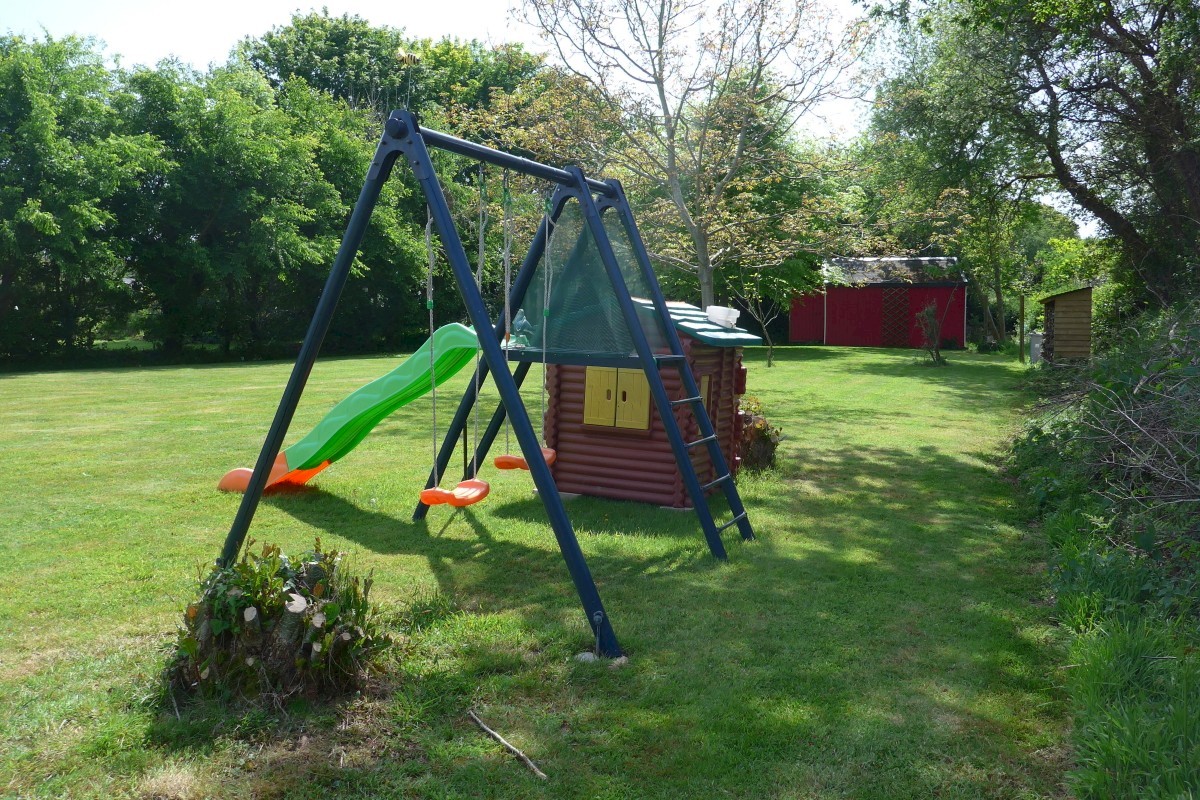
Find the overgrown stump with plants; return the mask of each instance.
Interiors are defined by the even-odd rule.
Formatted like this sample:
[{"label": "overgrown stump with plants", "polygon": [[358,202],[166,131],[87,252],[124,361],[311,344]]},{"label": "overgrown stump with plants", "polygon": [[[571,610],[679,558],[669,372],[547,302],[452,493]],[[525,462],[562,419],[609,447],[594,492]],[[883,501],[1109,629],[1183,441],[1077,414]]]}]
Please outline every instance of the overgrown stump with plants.
[{"label": "overgrown stump with plants", "polygon": [[773,468],[776,464],[776,452],[783,435],[779,427],[771,424],[766,418],[761,400],[753,396],[747,395],[740,400],[741,428],[741,469],[758,472]]},{"label": "overgrown stump with plants", "polygon": [[336,695],[358,687],[387,638],[378,631],[377,610],[368,603],[372,579],[351,575],[342,564],[342,554],[335,550],[322,550],[319,538],[313,550],[292,560],[275,545],[263,545],[259,553],[253,553],[249,542],[240,559],[230,566],[217,566],[202,582],[200,599],[187,607],[174,661],[169,668],[169,681],[172,692],[235,701],[282,700],[292,696]]}]

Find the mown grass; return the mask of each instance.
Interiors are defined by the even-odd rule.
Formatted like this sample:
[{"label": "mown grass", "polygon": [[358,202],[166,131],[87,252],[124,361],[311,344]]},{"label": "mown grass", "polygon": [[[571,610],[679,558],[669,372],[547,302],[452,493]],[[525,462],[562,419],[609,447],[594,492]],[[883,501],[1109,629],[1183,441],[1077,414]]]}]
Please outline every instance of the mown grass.
[{"label": "mown grass", "polygon": [[[430,406],[426,400],[398,412],[310,490],[267,499],[251,535],[299,552],[317,536],[375,574],[375,592],[400,643],[369,690],[339,703],[231,713],[211,706],[175,709],[161,698],[160,674],[179,614],[195,590],[198,571],[216,556],[239,499],[213,490],[226,468],[253,462],[290,366],[273,364],[29,374],[0,378],[0,439],[6,466],[0,512],[0,794],[46,797],[535,797],[1022,798],[1060,796],[1066,760],[1064,707],[1043,591],[1043,548],[1021,529],[995,459],[1014,421],[1016,365],[1000,358],[955,354],[949,369],[928,369],[905,351],[798,348],[781,350],[771,371],[750,351],[750,388],[785,432],[778,471],[740,482],[759,541],[731,546],[728,564],[711,561],[693,515],[585,497],[567,507],[630,663],[619,671],[570,659],[588,646],[588,630],[528,476],[488,473],[494,489],[487,502],[456,513],[437,508],[423,524],[408,521],[430,462]],[[395,365],[392,357],[324,360],[315,370],[288,441],[302,435],[338,398]],[[539,782],[464,718],[472,707],[551,775]],[[465,378],[440,396],[439,419],[446,420]]]}]

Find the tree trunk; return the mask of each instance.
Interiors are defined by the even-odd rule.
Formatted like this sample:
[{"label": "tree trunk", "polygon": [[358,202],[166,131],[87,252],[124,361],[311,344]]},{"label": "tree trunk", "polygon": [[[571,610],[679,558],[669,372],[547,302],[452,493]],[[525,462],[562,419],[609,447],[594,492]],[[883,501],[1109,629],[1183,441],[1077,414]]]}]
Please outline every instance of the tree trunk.
[{"label": "tree trunk", "polygon": [[697,270],[701,294],[701,308],[706,309],[711,305],[715,304],[714,271],[709,250],[706,231],[699,226],[695,226],[693,240],[696,248],[697,264]]},{"label": "tree trunk", "polygon": [[986,291],[980,286],[978,282],[973,282],[972,285],[980,301],[982,310],[986,334],[999,342],[998,334],[998,330],[993,317],[991,307],[991,302]]},{"label": "tree trunk", "polygon": [[997,343],[1002,344],[1006,341],[1005,314],[1000,263],[997,259],[993,266],[994,289],[996,305],[996,317],[995,324],[997,335]]}]

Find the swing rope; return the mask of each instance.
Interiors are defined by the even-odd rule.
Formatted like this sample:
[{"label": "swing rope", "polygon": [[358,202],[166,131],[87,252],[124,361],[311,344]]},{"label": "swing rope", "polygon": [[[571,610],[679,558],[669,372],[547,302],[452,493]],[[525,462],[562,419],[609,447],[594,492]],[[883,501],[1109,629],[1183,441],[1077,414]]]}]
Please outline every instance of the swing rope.
[{"label": "swing rope", "polygon": [[438,467],[437,450],[438,446],[437,423],[437,397],[436,362],[434,342],[435,325],[433,288],[434,283],[435,254],[432,242],[432,231],[433,221],[431,209],[427,205],[427,223],[425,227],[425,239],[428,264],[426,286],[426,306],[428,313],[430,368],[432,419],[433,486],[437,487],[440,483],[441,478]]},{"label": "swing rope", "polygon": [[[450,504],[455,507],[462,507],[481,501],[489,495],[490,487],[487,483],[476,479],[473,472],[471,479],[462,481],[451,491],[440,489],[441,476],[438,464],[438,442],[436,406],[437,400],[437,388],[433,283],[436,258],[432,242],[432,232],[433,224],[432,209],[427,206],[427,219],[425,235],[428,263],[426,282],[426,305],[428,312],[430,363],[430,387],[432,406],[432,447],[433,453],[432,484],[420,493],[420,501],[426,505]],[[478,379],[479,355],[476,347],[476,393],[478,393]],[[466,430],[464,426],[464,460],[466,455]],[[478,443],[478,429],[476,416],[476,440]]]},{"label": "swing rope", "polygon": [[[475,278],[477,290],[481,291],[483,271],[486,252],[485,234],[488,220],[486,178],[483,161],[478,165],[479,187],[478,232],[478,246]],[[476,367],[474,375],[474,396],[473,421],[475,448],[472,453],[471,464],[471,478],[478,476],[479,412],[480,370],[481,350],[476,350]]]},{"label": "swing rope", "polygon": [[[546,446],[546,413],[548,388],[545,352],[548,344],[547,325],[549,318],[549,296],[553,288],[551,250],[553,242],[554,224],[552,217],[551,197],[547,197],[545,208],[546,241],[542,251],[543,289],[542,330],[541,334],[542,356],[542,381],[539,403],[541,414],[541,457],[547,466],[553,465],[557,458],[555,450]],[[508,174],[505,170],[503,188],[504,208],[504,265],[505,303],[504,314],[506,343],[505,352],[505,365],[507,370],[509,361],[509,349],[512,345],[512,312],[509,299],[511,292],[512,273],[511,268],[511,251],[514,238],[514,226],[508,182]],[[505,454],[495,457],[494,464],[498,469],[507,470],[518,469],[529,470],[529,465],[525,458],[511,453],[510,430],[510,415],[505,414]]]},{"label": "swing rope", "polygon": [[544,256],[544,293],[543,298],[541,342],[542,358],[542,384],[540,398],[541,427],[542,431],[541,442],[544,448],[546,444],[546,420],[545,411],[547,391],[547,377],[548,369],[546,360],[547,340],[547,333],[550,315],[550,309],[549,305],[552,286],[552,269],[551,256],[556,225],[552,217],[551,196],[547,196],[545,203],[545,216],[547,228],[547,241]]},{"label": "swing rope", "polygon": [[[505,369],[509,370],[509,352],[512,345],[511,284],[512,279],[511,268],[511,253],[513,241],[513,222],[511,212],[511,197],[509,187],[509,171],[505,169],[502,176],[503,236],[503,251],[502,256],[504,279]],[[510,420],[506,412],[505,417],[505,453],[510,453]]]}]

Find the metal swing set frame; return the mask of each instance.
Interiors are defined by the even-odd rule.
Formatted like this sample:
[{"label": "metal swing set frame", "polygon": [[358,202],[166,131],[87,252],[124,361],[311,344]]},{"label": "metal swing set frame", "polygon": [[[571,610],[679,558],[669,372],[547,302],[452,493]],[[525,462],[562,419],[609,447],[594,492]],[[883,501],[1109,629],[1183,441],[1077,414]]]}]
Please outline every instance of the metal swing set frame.
[{"label": "metal swing set frame", "polygon": [[[736,525],[744,539],[753,539],[753,532],[685,357],[622,187],[617,180],[601,181],[586,177],[578,167],[557,168],[421,127],[412,111],[401,108],[390,115],[298,355],[217,563],[229,565],[237,558],[325,336],[377,200],[397,161],[402,157],[422,188],[483,355],[447,431],[426,487],[431,488],[446,469],[477,400],[479,388],[490,372],[501,400],[484,434],[478,439],[472,465],[482,464],[501,427],[508,421],[524,457],[602,656],[614,658],[623,654],[589,570],[519,390],[532,363],[582,363],[604,366],[630,366],[643,368],[712,554],[721,560],[727,557],[719,534]],[[519,308],[533,279],[554,224],[570,199],[577,201],[631,335],[636,352],[623,358],[585,356],[532,350],[517,351],[501,347],[507,331],[504,315],[493,321],[482,298],[429,154],[430,146],[557,184],[545,215],[510,289],[509,306]],[[606,212],[620,215],[670,347],[669,354],[653,353],[600,216]],[[674,422],[674,408],[687,404],[696,416],[702,438],[684,443]],[[719,487],[724,491],[734,519],[717,527],[706,502],[706,493]],[[702,486],[691,463],[691,447],[706,446],[717,478]],[[669,399],[658,371],[665,368],[678,368],[686,398]],[[412,518],[423,519],[429,506],[419,502]],[[507,363],[518,364],[511,373]]]}]

